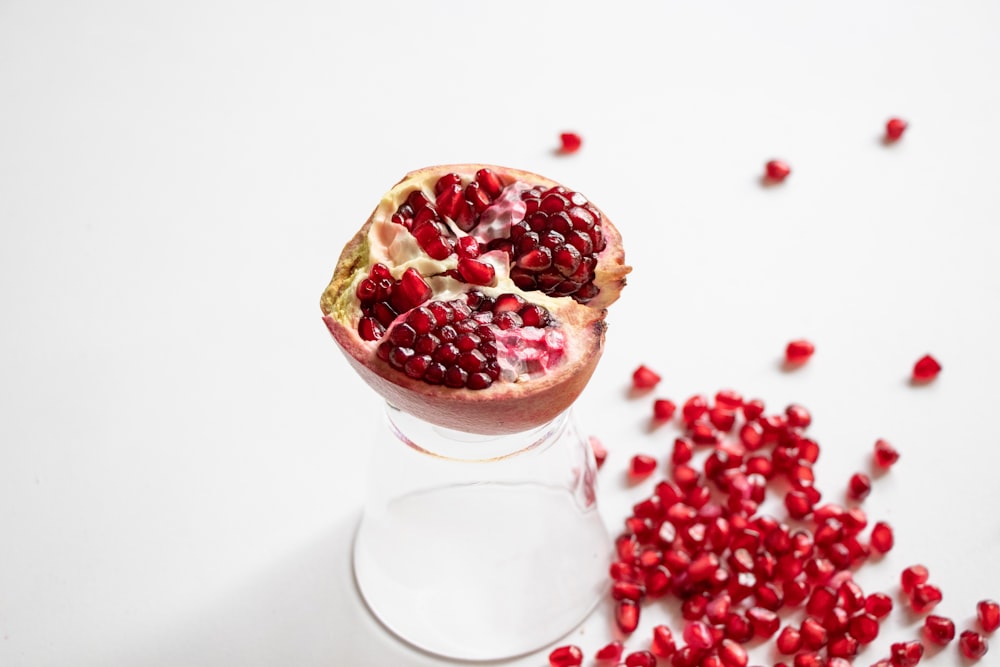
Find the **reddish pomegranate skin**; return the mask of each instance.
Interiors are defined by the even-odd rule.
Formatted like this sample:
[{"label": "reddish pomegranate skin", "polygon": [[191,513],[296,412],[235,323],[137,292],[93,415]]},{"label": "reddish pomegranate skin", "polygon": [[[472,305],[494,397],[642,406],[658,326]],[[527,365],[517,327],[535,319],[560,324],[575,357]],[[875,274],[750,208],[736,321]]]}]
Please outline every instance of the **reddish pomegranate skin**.
[{"label": "reddish pomegranate skin", "polygon": [[[559,188],[559,184],[538,174],[496,166],[468,164],[432,167],[409,173],[386,196],[342,252],[333,277],[321,300],[324,321],[354,370],[389,403],[438,426],[466,432],[495,435],[525,431],[546,424],[568,408],[581,393],[595,369],[604,347],[606,308],[617,299],[630,268],[625,265],[620,236],[608,218],[588,201],[583,216],[599,214],[602,249],[593,248],[590,268],[593,280],[574,282],[572,296],[560,296],[555,292],[521,291],[512,284],[501,283],[507,292],[521,295],[528,303],[543,302],[563,340],[558,359],[526,380],[486,382],[482,373],[441,377],[434,383],[407,375],[423,373],[426,362],[405,365],[402,354],[382,359],[376,352],[379,338],[390,339],[394,315],[376,311],[365,321],[356,287],[358,275],[366,273],[379,262],[393,269],[392,246],[385,241],[387,228],[399,238],[419,228],[415,215],[412,228],[396,225],[405,206],[418,209],[418,216],[429,209],[427,202],[433,196],[440,211],[457,211],[454,224],[464,232],[470,210],[480,214],[498,192],[496,183],[529,185],[541,188]],[[428,283],[435,275],[450,279],[472,291],[477,283],[492,280],[488,274],[495,266],[482,262],[478,246],[455,242],[441,223],[423,221],[424,228],[442,233],[415,232],[412,240],[430,261],[450,261],[455,256],[457,267],[424,277]],[[447,177],[454,173],[464,178],[447,189]],[[418,282],[413,297],[425,298]],[[392,277],[399,281],[403,269],[401,264]],[[504,313],[518,321],[518,313]],[[496,257],[505,252],[501,249],[492,251]],[[565,260],[576,262],[578,255]]]}]

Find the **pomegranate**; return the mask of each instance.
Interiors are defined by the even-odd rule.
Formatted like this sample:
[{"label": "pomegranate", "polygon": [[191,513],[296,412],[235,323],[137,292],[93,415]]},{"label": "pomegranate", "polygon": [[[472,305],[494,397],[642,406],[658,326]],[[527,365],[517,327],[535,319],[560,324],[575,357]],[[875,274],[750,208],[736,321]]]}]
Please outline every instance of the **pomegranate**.
[{"label": "pomegranate", "polygon": [[503,434],[527,430],[550,421],[574,402],[594,371],[604,345],[606,308],[618,298],[628,273],[619,233],[603,212],[578,193],[544,177],[524,171],[486,165],[446,165],[413,171],[391,189],[343,250],[330,283],[320,299],[324,322],[352,365],[362,378],[391,404],[442,427],[482,434]]}]

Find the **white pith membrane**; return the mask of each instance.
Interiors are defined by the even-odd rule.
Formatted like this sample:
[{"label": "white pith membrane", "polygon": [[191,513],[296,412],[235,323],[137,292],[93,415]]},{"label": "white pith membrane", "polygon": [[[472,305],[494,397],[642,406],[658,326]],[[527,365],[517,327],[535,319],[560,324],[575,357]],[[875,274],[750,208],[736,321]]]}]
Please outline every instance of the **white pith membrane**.
[{"label": "white pith membrane", "polygon": [[[485,251],[475,259],[493,266],[496,278],[493,285],[474,285],[443,274],[457,269],[459,257],[457,252],[439,261],[429,256],[406,227],[391,221],[391,217],[415,190],[420,190],[432,201],[436,200],[432,181],[417,187],[412,183],[401,184],[386,194],[376,211],[368,235],[370,263],[357,270],[334,311],[356,328],[361,301],[357,296],[357,285],[368,276],[372,266],[382,263],[398,281],[408,269],[416,269],[434,292],[425,304],[435,301],[465,300],[468,293],[476,291],[493,298],[506,294],[517,294],[527,302],[546,309],[551,317],[547,327],[524,326],[505,330],[490,324],[494,332],[501,382],[521,382],[539,378],[564,359],[567,342],[556,313],[569,297],[551,297],[538,290],[522,291],[510,278],[510,256],[502,250]],[[440,217],[456,240],[470,235],[484,246],[493,240],[509,237],[511,226],[524,219],[526,206],[520,195],[535,185],[517,181],[505,186],[499,196],[481,213],[478,224],[469,232],[462,231],[447,215]],[[405,320],[410,311],[401,312],[385,329],[387,338],[397,325]],[[365,341],[374,352],[381,340]]]}]

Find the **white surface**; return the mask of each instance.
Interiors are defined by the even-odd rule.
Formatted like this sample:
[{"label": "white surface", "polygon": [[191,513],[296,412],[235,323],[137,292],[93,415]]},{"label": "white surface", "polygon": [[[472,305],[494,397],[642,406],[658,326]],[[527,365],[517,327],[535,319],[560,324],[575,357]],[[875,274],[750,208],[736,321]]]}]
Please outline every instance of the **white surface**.
[{"label": "white surface", "polygon": [[[874,439],[886,436],[904,452],[898,467],[879,481],[865,508],[896,527],[897,548],[859,577],[865,588],[892,587],[902,566],[923,561],[946,594],[940,610],[966,627],[978,598],[1000,596],[999,446],[996,423],[1000,369],[1000,123],[1000,7],[992,2],[646,3],[614,8],[609,3],[37,2],[3,1],[0,10],[0,666],[442,665],[395,642],[363,611],[349,579],[349,543],[362,498],[363,441],[379,403],[351,372],[320,322],[317,301],[341,247],[390,185],[411,168],[451,161],[491,161],[545,173],[586,193],[618,222],[635,272],[612,315],[605,360],[578,406],[581,422],[611,447],[599,502],[614,527],[644,489],[626,489],[620,475],[631,452],[667,453],[670,434],[645,430],[650,400],[624,397],[631,369],[643,361],[666,375],[658,393],[676,400],[729,385],[778,407],[797,400],[814,411],[813,435],[824,445],[818,482],[832,497],[852,471],[865,468]],[[777,363],[787,340],[804,335],[819,349],[807,368],[784,374]],[[591,654],[611,637],[605,609],[569,638]],[[909,387],[909,367],[926,351],[940,358],[945,370],[933,386]],[[761,165],[772,156],[789,160],[794,172],[783,188],[760,187]],[[900,615],[859,663],[873,662],[893,639],[915,636]],[[885,120],[893,114],[912,122],[903,142],[888,148],[879,141]],[[560,159],[550,151],[565,128],[582,132],[581,153]],[[958,665],[954,646],[921,664]],[[652,616],[628,647],[644,647]],[[543,652],[511,665],[543,665]]]}]

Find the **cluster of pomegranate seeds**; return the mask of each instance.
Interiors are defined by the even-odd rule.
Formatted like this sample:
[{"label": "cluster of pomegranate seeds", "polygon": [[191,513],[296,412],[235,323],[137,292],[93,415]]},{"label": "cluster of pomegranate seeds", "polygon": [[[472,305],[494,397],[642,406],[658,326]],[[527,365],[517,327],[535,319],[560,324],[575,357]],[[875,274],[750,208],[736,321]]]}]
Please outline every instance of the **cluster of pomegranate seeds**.
[{"label": "cluster of pomegranate seeds", "polygon": [[942,369],[940,363],[933,357],[929,355],[925,355],[918,360],[914,365],[912,373],[913,380],[919,382],[929,382],[936,378]]},{"label": "cluster of pomegranate seeds", "polygon": [[815,351],[815,346],[809,341],[804,339],[792,340],[787,344],[785,352],[785,359],[788,364],[799,365],[803,364],[811,358]]},{"label": "cluster of pomegranate seeds", "polygon": [[791,168],[785,161],[775,159],[768,161],[765,165],[765,175],[767,180],[771,182],[778,183],[782,182],[791,174]]},{"label": "cluster of pomegranate seeds", "polygon": [[363,340],[370,341],[381,339],[390,325],[398,315],[424,303],[432,296],[433,292],[419,272],[412,268],[408,268],[399,280],[395,280],[389,270],[385,265],[379,263],[372,266],[368,277],[361,280],[357,285],[356,294],[361,304],[362,316],[359,321],[358,332]]},{"label": "cluster of pomegranate seeds", "polygon": [[887,120],[885,131],[886,138],[891,141],[895,141],[900,139],[907,128],[908,124],[905,120],[894,117]]},{"label": "cluster of pomegranate seeds", "polygon": [[432,301],[409,310],[405,318],[395,324],[376,349],[378,356],[410,377],[434,385],[443,385],[454,388],[485,389],[500,377],[501,371],[497,356],[497,336],[510,329],[536,328],[541,330],[553,323],[548,311],[510,292],[493,298],[473,289],[465,298],[446,301]]},{"label": "cluster of pomegranate seeds", "polygon": [[563,154],[571,154],[577,152],[580,148],[582,144],[582,139],[579,134],[572,132],[565,132],[560,134],[560,147],[559,152]]},{"label": "cluster of pomegranate seeds", "polygon": [[547,189],[537,186],[521,193],[521,198],[526,207],[525,217],[511,226],[509,239],[490,241],[489,249],[504,248],[510,255],[512,264],[510,278],[521,290],[539,290],[549,295],[570,296],[583,304],[597,296],[599,290],[593,282],[597,260],[595,254],[607,247],[601,223],[601,213],[582,195],[560,186]]}]

